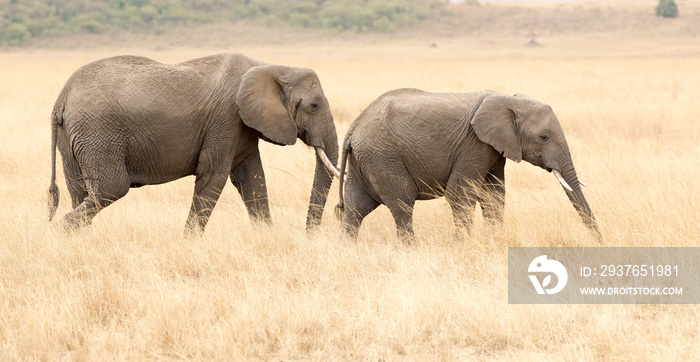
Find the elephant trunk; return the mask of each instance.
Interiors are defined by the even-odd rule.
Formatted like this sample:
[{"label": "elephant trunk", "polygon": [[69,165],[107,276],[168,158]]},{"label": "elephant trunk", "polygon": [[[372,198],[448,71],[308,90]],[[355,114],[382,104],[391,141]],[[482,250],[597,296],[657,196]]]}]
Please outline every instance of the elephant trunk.
[{"label": "elephant trunk", "polygon": [[571,189],[570,192],[565,186],[564,188],[567,196],[570,200],[582,219],[584,223],[596,236],[599,240],[601,236],[598,225],[590,207],[581,189],[581,184],[579,180],[575,169],[572,162],[569,161],[563,164],[562,171],[562,176],[565,182],[569,185]]},{"label": "elephant trunk", "polygon": [[[332,165],[337,165],[338,157],[338,145],[337,136],[334,124],[330,122],[322,142],[322,146],[316,148],[316,161],[315,174],[311,194],[307,218],[307,231],[313,230],[320,225],[321,220],[328,195],[333,180],[334,172],[325,165],[329,160]],[[324,152],[328,158],[324,164],[323,156]]]}]

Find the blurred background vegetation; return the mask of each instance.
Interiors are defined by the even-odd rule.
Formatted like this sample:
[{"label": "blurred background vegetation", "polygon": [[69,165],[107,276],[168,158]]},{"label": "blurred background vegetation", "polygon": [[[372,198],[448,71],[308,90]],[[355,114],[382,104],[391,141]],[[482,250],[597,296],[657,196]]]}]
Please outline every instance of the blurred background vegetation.
[{"label": "blurred background vegetation", "polygon": [[269,24],[282,22],[298,28],[316,28],[339,32],[345,31],[364,32],[391,32],[399,28],[406,27],[429,18],[446,14],[444,1],[430,0],[134,0],[0,0],[0,46],[13,46],[25,44],[32,38],[47,37],[84,33],[102,33],[118,30],[140,33],[158,33],[178,25],[237,21],[247,19]]}]

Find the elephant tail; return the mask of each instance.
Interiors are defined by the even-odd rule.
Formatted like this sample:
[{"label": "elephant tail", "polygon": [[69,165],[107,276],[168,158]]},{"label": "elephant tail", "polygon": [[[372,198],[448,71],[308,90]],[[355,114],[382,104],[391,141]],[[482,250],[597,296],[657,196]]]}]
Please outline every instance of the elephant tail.
[{"label": "elephant tail", "polygon": [[59,202],[60,193],[55,181],[56,177],[56,159],[57,137],[57,128],[63,124],[63,106],[58,109],[55,106],[51,119],[51,148],[52,166],[50,186],[48,191],[49,195],[48,201],[49,221],[51,221],[55,215]]},{"label": "elephant tail", "polygon": [[347,177],[345,173],[346,168],[347,164],[347,160],[348,156],[351,151],[350,143],[348,138],[343,147],[341,159],[339,167],[339,173],[344,176],[339,178],[339,201],[335,209],[335,214],[337,219],[342,221],[343,217],[344,207],[344,197],[343,190],[344,182]]}]

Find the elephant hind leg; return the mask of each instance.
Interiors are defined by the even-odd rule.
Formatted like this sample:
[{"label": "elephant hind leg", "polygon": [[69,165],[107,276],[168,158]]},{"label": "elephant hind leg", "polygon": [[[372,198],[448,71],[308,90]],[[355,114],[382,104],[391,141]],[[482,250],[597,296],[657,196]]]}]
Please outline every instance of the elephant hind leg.
[{"label": "elephant hind leg", "polygon": [[193,199],[186,223],[185,228],[185,234],[193,234],[202,235],[214,208],[217,202],[229,176],[232,172],[233,154],[235,154],[231,144],[221,140],[220,135],[230,133],[228,129],[212,130],[212,132],[206,136],[199,154],[197,167],[195,173],[195,187]]},{"label": "elephant hind leg", "polygon": [[66,175],[67,188],[71,198],[72,204],[73,209],[77,208],[85,199],[88,195],[88,189],[86,184],[84,180],[80,174],[77,174],[74,178],[70,178]]},{"label": "elephant hind leg", "polygon": [[389,209],[396,223],[397,235],[401,240],[409,244],[415,239],[412,221],[414,204],[418,197],[418,187],[414,182],[413,177],[399,159],[394,159],[383,165],[384,167],[380,171],[375,168],[371,168],[368,178],[376,194],[381,198],[381,202],[385,204]]},{"label": "elephant hind leg", "polygon": [[60,148],[62,157],[64,174],[67,187],[72,203],[72,210],[78,207],[88,195],[88,189],[81,173],[81,170],[77,161],[71,152],[67,152]]},{"label": "elephant hind leg", "polygon": [[391,189],[378,190],[380,195],[390,195],[384,200],[386,205],[389,209],[395,221],[397,232],[397,237],[410,245],[415,238],[412,221],[415,202],[418,197],[418,189],[407,175],[404,177],[393,178],[391,181]]},{"label": "elephant hind leg", "polygon": [[268,196],[266,186],[265,176],[258,149],[234,167],[230,174],[231,182],[237,189],[247,209],[250,218],[255,221],[260,221],[267,224],[272,223],[268,200]]},{"label": "elephant hind leg", "polygon": [[69,190],[75,208],[65,216],[63,220],[66,225],[72,227],[79,227],[85,225],[89,225],[94,217],[103,209],[127,194],[129,189],[129,180],[125,165],[118,162],[105,162],[100,164],[100,168],[89,168],[98,172],[103,171],[103,173],[94,175],[87,175],[83,178],[78,178],[68,182]]},{"label": "elephant hind leg", "polygon": [[481,183],[477,184],[473,183],[473,179],[462,176],[464,174],[458,172],[453,175],[448,182],[445,193],[447,201],[451,208],[453,216],[454,222],[458,229],[456,235],[458,236],[464,231],[468,232],[472,225],[475,206],[481,189]]},{"label": "elephant hind leg", "polygon": [[349,238],[353,240],[357,239],[360,225],[365,217],[381,204],[370,196],[361,186],[356,178],[355,173],[350,173],[347,177],[346,183],[344,207],[342,211],[343,212],[342,233],[343,237]]}]

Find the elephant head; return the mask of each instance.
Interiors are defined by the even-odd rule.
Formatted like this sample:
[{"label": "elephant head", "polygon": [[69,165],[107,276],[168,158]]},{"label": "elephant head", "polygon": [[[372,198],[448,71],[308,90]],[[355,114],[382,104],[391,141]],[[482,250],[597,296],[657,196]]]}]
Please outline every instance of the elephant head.
[{"label": "elephant head", "polygon": [[323,210],[332,181],[333,174],[337,174],[335,167],[338,157],[338,147],[336,131],[329,105],[323,91],[318,77],[314,71],[310,69],[275,65],[260,65],[252,68],[244,74],[236,99],[242,121],[248,126],[260,132],[262,139],[280,145],[293,145],[299,137],[305,144],[316,148],[316,166],[307,219],[307,230],[316,226],[320,223]]},{"label": "elephant head", "polygon": [[516,162],[523,160],[552,172],[563,186],[568,197],[588,228],[600,238],[600,233],[594,216],[581,190],[581,182],[578,178],[564,134],[559,122],[551,107],[524,95],[509,96],[498,94],[494,94],[485,97],[472,118],[471,125],[480,140],[490,145],[504,156]]}]

